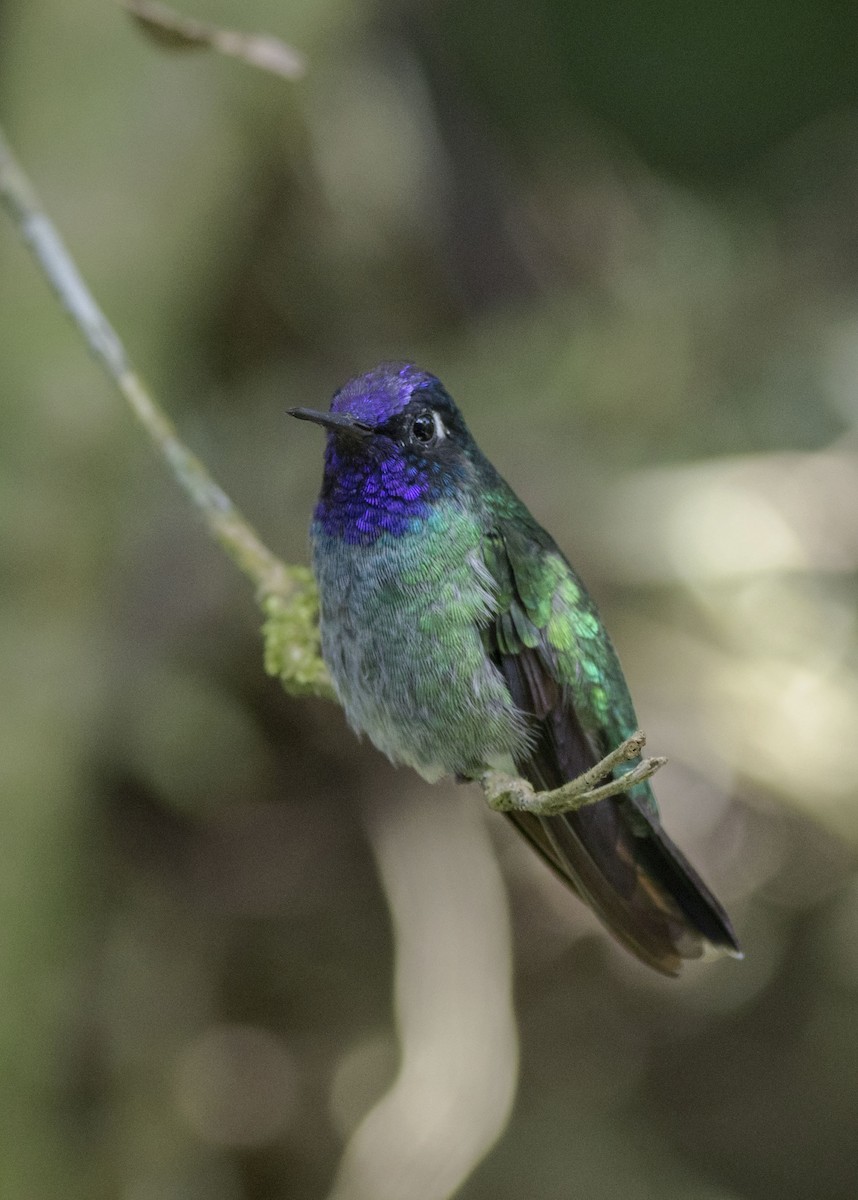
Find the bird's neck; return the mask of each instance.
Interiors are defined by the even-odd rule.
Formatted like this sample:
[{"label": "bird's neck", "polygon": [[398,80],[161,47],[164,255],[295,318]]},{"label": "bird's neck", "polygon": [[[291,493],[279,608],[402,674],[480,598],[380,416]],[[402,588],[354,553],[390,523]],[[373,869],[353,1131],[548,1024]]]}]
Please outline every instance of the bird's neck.
[{"label": "bird's neck", "polygon": [[357,544],[369,544],[383,535],[399,537],[418,531],[431,517],[439,500],[455,495],[457,479],[453,472],[444,470],[437,464],[403,453],[393,455],[363,454],[359,456],[345,456],[332,438],[326,452],[323,486],[315,514],[316,521],[326,535]]}]

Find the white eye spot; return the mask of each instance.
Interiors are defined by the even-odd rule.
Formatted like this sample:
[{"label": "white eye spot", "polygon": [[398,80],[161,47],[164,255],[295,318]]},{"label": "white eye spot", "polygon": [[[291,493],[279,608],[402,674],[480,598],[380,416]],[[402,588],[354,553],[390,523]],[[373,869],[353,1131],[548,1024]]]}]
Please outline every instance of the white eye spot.
[{"label": "white eye spot", "polygon": [[437,411],[433,411],[432,415],[434,424],[436,440],[440,441],[447,435],[447,431],[440,415]]}]

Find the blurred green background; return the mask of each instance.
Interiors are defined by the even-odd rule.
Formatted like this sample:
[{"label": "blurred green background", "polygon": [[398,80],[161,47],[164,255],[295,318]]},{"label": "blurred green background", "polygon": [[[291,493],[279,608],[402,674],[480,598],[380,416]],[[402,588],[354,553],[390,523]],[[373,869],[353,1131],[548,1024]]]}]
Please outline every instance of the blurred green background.
[{"label": "blurred green background", "polygon": [[[278,554],[307,562],[306,528],[321,470],[321,440],[284,416],[294,403],[323,407],[336,385],[382,358],[410,357],[443,377],[483,447],[584,574],[618,643],[651,749],[672,759],[657,781],[666,823],[730,908],[747,954],[662,982],[622,955],[471,789],[430,788],[355,740],[332,704],[291,700],[262,672],[257,613],[247,585],[213,545],[53,301],[7,221],[0,221],[0,546],[0,637],[5,687],[0,732],[0,1196],[98,1200],[348,1200],[521,1200],[853,1200],[858,1191],[858,607],[858,22],[848,3],[570,3],[199,0],[193,15],[281,35],[308,55],[311,72],[295,86],[219,58],[159,52],[110,2],[0,0],[0,118],[98,297],[189,441]],[[379,1135],[365,1185],[345,1147],[394,1080],[417,1080],[397,1138]],[[517,1043],[507,1021],[507,913],[487,833],[509,890],[521,1074],[507,1126]],[[462,1091],[431,1079],[449,1031]]]}]

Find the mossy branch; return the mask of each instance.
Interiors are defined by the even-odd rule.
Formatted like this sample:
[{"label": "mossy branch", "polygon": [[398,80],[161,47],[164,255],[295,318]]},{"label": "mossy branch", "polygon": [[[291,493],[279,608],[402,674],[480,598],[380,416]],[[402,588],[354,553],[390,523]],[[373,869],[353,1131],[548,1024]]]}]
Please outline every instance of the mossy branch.
[{"label": "mossy branch", "polygon": [[333,696],[333,690],[320,655],[315,584],[307,567],[286,565],[270,551],[200,461],[182,442],[171,419],[166,415],[131,364],[123,344],[93,296],[0,130],[0,199],[64,307],[94,355],[119,390],[178,483],[199,510],[212,536],[253,584],[265,619],[265,666],[270,673],[279,676],[287,692]]},{"label": "mossy branch", "polygon": [[[134,370],[121,340],[100,309],[0,130],[0,199],[64,307],[94,355],[119,390],[177,482],[199,510],[211,535],[252,583],[264,618],[265,666],[268,673],[278,677],[290,694],[336,697],[320,653],[317,592],[311,572],[306,567],[285,564],[270,551],[200,461],[182,442],[173,424]],[[649,778],[667,760],[658,758],[642,760],[618,778],[612,778],[614,768],[639,757],[645,738],[638,732],[589,771],[552,792],[538,793],[525,781],[490,770],[479,781],[490,806],[501,811],[519,810],[547,816],[569,811],[622,792],[632,784]]]}]

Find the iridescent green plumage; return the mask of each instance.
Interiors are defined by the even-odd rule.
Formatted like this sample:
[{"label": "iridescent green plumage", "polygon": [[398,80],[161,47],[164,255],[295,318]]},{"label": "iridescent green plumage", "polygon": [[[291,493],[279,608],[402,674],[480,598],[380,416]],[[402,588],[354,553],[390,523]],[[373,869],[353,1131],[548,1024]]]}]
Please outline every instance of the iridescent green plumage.
[{"label": "iridescent green plumage", "polygon": [[[349,383],[334,399],[331,414],[295,411],[329,428],[325,478],[313,528],[314,565],[320,591],[322,652],[349,721],[395,761],[408,763],[431,780],[447,773],[473,779],[491,766],[516,772],[541,791],[554,789],[585,772],[637,729],[633,706],[615,651],[590,597],[563,555],[478,449],[450,397],[435,378],[406,364],[387,364]],[[513,812],[510,818],[558,874],[594,909],[617,939],[647,964],[675,975],[683,958],[699,957],[708,947],[734,954],[738,947],[725,912],[662,829],[648,781],[562,817]]]},{"label": "iridescent green plumage", "polygon": [[527,650],[539,651],[556,680],[568,691],[568,698],[586,732],[612,747],[635,732],[636,720],[631,698],[610,638],[585,587],[552,540],[500,478],[494,491],[486,497],[491,531],[485,542],[485,558],[498,586],[497,644],[500,654],[518,655]]},{"label": "iridescent green plumage", "polygon": [[[519,773],[540,790],[551,790],[584,772],[635,731],[637,724],[632,701],[613,646],[588,592],[552,541],[502,482],[488,501],[492,529],[486,541],[491,571],[498,581],[498,612],[483,633],[488,654],[500,665],[517,707],[530,714],[531,745],[516,765]],[[556,818],[511,812],[509,817],[555,870],[597,912],[618,939],[650,966],[670,974],[678,972],[682,957],[698,957],[709,946],[735,951],[737,946],[724,911],[662,829],[649,782],[635,784],[628,793]]]}]

